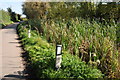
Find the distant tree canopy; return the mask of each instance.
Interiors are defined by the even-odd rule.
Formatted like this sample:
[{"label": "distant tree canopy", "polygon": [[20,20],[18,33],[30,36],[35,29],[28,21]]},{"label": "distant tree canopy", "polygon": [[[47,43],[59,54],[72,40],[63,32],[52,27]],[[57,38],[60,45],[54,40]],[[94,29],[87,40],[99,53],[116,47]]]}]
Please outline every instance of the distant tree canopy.
[{"label": "distant tree canopy", "polygon": [[100,18],[109,19],[115,19],[116,20],[117,18],[117,21],[120,17],[120,4],[116,4],[116,2],[111,2],[113,3],[109,3],[106,5],[101,4],[103,3],[99,3],[96,10],[96,17],[102,19]]},{"label": "distant tree canopy", "polygon": [[21,15],[19,14],[15,14],[17,13],[13,12],[11,8],[7,8],[8,11],[11,18],[11,22],[12,21],[14,22],[21,21]]},{"label": "distant tree canopy", "polygon": [[45,3],[41,2],[25,2],[23,5],[23,12],[27,17],[28,18],[41,18],[45,17],[45,12],[47,11],[48,7],[48,3],[43,2]]},{"label": "distant tree canopy", "polygon": [[20,14],[17,14],[18,20],[22,21],[21,16]]},{"label": "distant tree canopy", "polygon": [[[24,2],[23,5],[23,12],[27,17],[27,18],[31,19],[35,18],[39,19],[46,18],[48,19],[59,18],[65,19],[77,17],[88,18],[92,19],[96,18],[103,19],[108,19],[106,20],[114,19],[118,20],[120,17],[120,5],[115,2],[113,2],[105,4],[99,3],[100,4],[95,4],[91,2]],[[28,1],[30,0],[26,0]]]}]

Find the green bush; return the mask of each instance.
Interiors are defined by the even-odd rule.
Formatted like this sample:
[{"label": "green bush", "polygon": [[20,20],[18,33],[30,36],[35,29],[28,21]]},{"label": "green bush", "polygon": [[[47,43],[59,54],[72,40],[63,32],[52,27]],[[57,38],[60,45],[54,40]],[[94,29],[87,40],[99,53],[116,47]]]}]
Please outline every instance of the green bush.
[{"label": "green bush", "polygon": [[62,61],[61,68],[57,71],[56,72],[55,65],[55,47],[49,44],[44,40],[38,36],[34,30],[31,31],[31,36],[32,37],[28,38],[28,33],[27,35],[28,30],[28,26],[26,29],[24,26],[25,25],[19,25],[18,28],[18,32],[21,39],[22,43],[24,46],[25,51],[27,51],[29,55],[29,59],[30,63],[29,65],[33,71],[34,76],[38,78],[38,79],[43,78],[80,78],[84,79],[91,78],[102,78],[103,76],[103,75],[100,70],[96,69],[98,68],[93,68],[85,63],[86,62],[82,62],[81,59],[76,56],[74,56],[70,54],[69,55],[67,51],[63,51],[62,57]]},{"label": "green bush", "polygon": [[91,67],[85,64],[85,62],[82,62],[78,57],[74,56],[73,56],[70,54],[66,54],[68,53],[61,55],[63,56],[62,60],[63,58],[62,62],[62,66],[60,70],[56,71],[52,68],[51,67],[48,69],[44,70],[43,75],[43,77],[52,78],[80,78],[84,79],[91,78],[102,78],[102,74],[101,73],[98,69],[94,69]]}]

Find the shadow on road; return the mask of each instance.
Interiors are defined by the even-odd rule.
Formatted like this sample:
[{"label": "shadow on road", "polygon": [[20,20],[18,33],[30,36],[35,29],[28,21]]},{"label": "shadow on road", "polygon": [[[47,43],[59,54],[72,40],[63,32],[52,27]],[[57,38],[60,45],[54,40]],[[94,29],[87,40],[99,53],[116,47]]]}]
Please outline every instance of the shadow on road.
[{"label": "shadow on road", "polygon": [[5,77],[0,80],[26,80],[26,78],[25,71],[16,71],[18,72],[14,72],[14,74],[10,74],[3,76]]}]

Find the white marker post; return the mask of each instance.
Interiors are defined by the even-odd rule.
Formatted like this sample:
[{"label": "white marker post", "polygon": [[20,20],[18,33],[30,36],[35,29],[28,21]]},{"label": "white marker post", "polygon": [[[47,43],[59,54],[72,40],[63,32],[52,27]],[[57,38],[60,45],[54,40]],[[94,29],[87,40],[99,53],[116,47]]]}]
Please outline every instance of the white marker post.
[{"label": "white marker post", "polygon": [[62,57],[62,45],[57,45],[56,48],[56,65],[55,66],[58,71],[60,67],[61,67]]},{"label": "white marker post", "polygon": [[31,36],[30,30],[31,31],[29,28],[28,33],[28,38],[32,37]]}]

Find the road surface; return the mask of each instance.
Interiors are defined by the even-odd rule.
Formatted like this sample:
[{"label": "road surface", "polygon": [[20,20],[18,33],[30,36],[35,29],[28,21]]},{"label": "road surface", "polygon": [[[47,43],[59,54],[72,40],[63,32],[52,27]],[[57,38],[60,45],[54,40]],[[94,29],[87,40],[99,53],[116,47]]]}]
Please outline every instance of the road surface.
[{"label": "road surface", "polygon": [[2,79],[3,80],[25,80],[24,76],[23,75],[24,71],[24,67],[22,57],[21,58],[22,52],[22,48],[21,48],[19,43],[18,36],[16,33],[16,28],[18,24],[19,23],[16,23],[12,24],[8,26],[3,29],[0,30],[0,80]]}]

